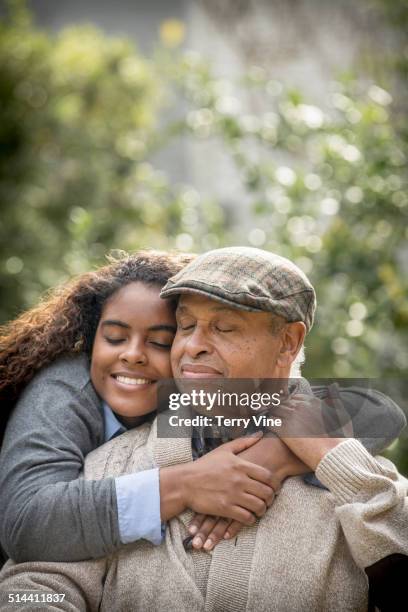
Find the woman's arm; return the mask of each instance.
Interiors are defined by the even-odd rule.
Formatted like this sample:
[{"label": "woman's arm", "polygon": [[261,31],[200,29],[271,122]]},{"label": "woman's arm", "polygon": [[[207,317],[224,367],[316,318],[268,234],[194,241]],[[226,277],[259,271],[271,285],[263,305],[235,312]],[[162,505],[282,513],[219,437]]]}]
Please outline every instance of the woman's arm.
[{"label": "woman's arm", "polygon": [[[340,410],[352,426],[354,434],[371,454],[375,454],[386,448],[391,442],[397,438],[406,424],[406,418],[397,404],[387,396],[376,390],[357,386],[342,388],[334,384],[327,386],[315,386],[310,388],[309,397],[318,408],[335,412]],[[310,472],[310,468],[304,463],[284,444],[277,438],[266,438],[240,455],[247,460],[270,470],[273,476],[272,485],[276,492],[286,477]],[[239,532],[243,525],[236,521],[198,514],[191,522],[189,527],[190,535],[194,536],[193,547],[199,549],[206,545],[206,550],[211,550],[220,541],[225,538],[234,538]],[[312,439],[311,446],[316,446]],[[313,396],[324,403],[318,402]]]},{"label": "woman's arm", "polygon": [[388,396],[377,390],[366,387],[353,386],[347,387],[340,387],[336,384],[322,386],[312,386],[314,396],[325,402],[328,410],[336,410],[339,403],[349,418],[353,429],[353,437],[357,438],[372,455],[379,454],[385,449],[396,439],[407,424],[407,419],[400,407]]},{"label": "woman's arm", "polygon": [[120,545],[114,479],[108,478],[93,483],[79,478],[86,454],[103,443],[103,416],[100,403],[91,385],[85,357],[61,359],[37,375],[23,393],[10,418],[0,457],[0,512],[2,519],[0,526],[0,541],[6,553],[16,561],[41,560],[79,560],[107,555]]}]

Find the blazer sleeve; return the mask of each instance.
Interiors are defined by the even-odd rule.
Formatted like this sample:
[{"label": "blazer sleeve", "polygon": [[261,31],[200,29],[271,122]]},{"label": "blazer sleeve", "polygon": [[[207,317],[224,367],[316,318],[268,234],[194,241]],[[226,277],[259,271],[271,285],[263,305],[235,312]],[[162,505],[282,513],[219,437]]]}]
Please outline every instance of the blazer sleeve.
[{"label": "blazer sleeve", "polygon": [[107,555],[120,546],[115,485],[113,477],[95,481],[86,481],[81,476],[85,456],[103,442],[104,430],[103,414],[101,404],[90,382],[87,359],[83,357],[60,360],[37,375],[24,391],[12,413],[7,428],[0,457],[0,541],[7,555],[16,561],[78,561]]},{"label": "blazer sleeve", "polygon": [[388,396],[374,389],[356,386],[340,387],[336,384],[325,386],[312,386],[314,395],[335,409],[337,402],[340,402],[350,419],[353,429],[354,437],[358,439],[373,456],[386,449],[400,434],[407,424],[407,419],[401,408]]}]

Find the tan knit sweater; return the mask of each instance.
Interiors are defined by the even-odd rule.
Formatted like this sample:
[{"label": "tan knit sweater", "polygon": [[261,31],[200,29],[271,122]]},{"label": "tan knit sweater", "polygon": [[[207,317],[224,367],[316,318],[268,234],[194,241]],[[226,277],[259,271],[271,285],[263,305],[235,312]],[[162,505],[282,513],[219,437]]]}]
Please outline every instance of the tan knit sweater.
[{"label": "tan knit sweater", "polygon": [[[382,459],[374,460],[356,440],[346,440],[328,453],[318,466],[317,476],[331,492],[307,485],[299,476],[287,479],[273,505],[257,525],[242,530],[237,539],[220,543],[211,554],[200,551],[184,551],[182,543],[191,512],[187,511],[169,522],[164,543],[157,547],[144,540],[125,546],[110,558],[80,563],[26,563],[18,565],[8,563],[1,573],[0,611],[38,609],[32,604],[6,604],[7,596],[12,590],[37,589],[66,594],[64,601],[46,608],[52,610],[120,612],[256,612],[359,612],[367,609],[367,581],[363,568],[392,553],[408,554],[408,482],[398,474],[390,462]],[[155,423],[128,432],[94,451],[86,460],[85,478],[95,479],[143,470],[155,466],[167,466],[191,460],[191,439],[158,439]]]}]

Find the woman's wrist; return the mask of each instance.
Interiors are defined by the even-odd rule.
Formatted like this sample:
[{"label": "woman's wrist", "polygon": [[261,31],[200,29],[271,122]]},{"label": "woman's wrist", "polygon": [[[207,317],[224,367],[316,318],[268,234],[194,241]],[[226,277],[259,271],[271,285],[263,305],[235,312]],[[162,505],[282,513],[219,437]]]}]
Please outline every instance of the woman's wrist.
[{"label": "woman's wrist", "polygon": [[160,512],[162,521],[167,521],[184,511],[188,505],[186,492],[189,480],[190,468],[190,464],[181,464],[179,465],[161,468],[159,472],[160,502]]},{"label": "woman's wrist", "polygon": [[308,472],[307,468],[290,450],[277,436],[265,437],[258,442],[256,446],[247,450],[240,454],[240,456],[252,462],[262,466],[270,470],[273,475],[275,491],[279,489],[282,483],[287,477]]}]

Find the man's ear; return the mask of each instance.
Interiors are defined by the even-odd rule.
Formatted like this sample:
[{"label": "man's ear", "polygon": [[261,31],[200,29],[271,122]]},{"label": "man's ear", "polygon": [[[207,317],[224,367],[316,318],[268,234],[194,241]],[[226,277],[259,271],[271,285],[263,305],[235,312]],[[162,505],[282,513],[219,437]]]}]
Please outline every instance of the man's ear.
[{"label": "man's ear", "polygon": [[278,362],[281,367],[287,367],[292,364],[303,344],[306,333],[306,325],[302,322],[294,322],[292,323],[287,323],[283,329],[281,338],[282,340],[280,354],[278,358]]}]

